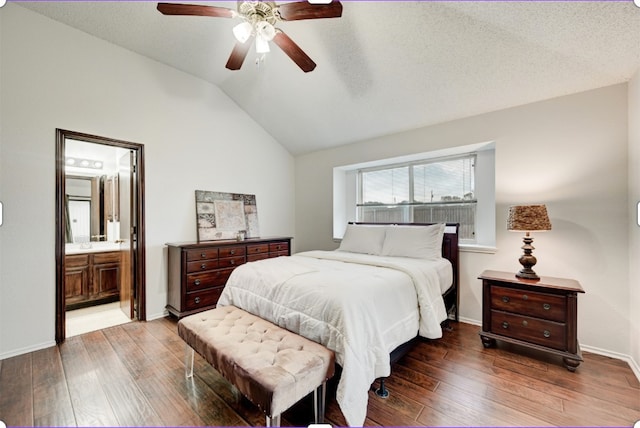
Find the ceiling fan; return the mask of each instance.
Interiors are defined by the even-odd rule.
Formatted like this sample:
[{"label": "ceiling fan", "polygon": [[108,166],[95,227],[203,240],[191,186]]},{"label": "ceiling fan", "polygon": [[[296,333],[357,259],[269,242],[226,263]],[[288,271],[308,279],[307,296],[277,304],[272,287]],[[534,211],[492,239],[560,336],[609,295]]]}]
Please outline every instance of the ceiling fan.
[{"label": "ceiling fan", "polygon": [[313,4],[306,1],[301,1],[277,5],[271,1],[238,1],[237,11],[223,7],[200,5],[165,3],[158,3],[157,8],[163,15],[183,15],[234,18],[241,18],[242,22],[234,27],[233,32],[237,40],[225,67],[231,70],[239,70],[244,62],[252,42],[255,38],[256,52],[261,53],[269,52],[269,42],[272,41],[284,51],[304,72],[310,72],[316,67],[315,63],[297,44],[280,29],[275,27],[278,21],[289,21],[311,19],[340,17],[342,13],[342,5],[339,1],[335,0],[327,4]]}]

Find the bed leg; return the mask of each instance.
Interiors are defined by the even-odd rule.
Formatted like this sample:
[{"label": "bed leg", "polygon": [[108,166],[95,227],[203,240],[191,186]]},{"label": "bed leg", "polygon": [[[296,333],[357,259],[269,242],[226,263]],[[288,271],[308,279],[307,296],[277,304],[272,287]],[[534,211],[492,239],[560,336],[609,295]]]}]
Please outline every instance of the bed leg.
[{"label": "bed leg", "polygon": [[380,380],[380,387],[375,391],[378,396],[382,398],[388,398],[389,394],[389,393],[385,386],[385,380],[386,379],[382,378]]},{"label": "bed leg", "polygon": [[193,377],[194,356],[195,352],[193,348],[186,344],[185,347],[185,377],[188,379]]},{"label": "bed leg", "polygon": [[453,331],[453,327],[450,319],[446,319],[442,324],[442,328],[446,330],[447,331]]}]

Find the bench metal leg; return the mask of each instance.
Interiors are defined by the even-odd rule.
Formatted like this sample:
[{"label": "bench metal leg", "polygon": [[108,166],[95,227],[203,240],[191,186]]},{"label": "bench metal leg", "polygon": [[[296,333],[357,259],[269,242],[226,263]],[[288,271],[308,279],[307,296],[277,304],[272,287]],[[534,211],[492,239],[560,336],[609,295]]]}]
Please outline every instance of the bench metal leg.
[{"label": "bench metal leg", "polygon": [[325,408],[326,398],[326,382],[324,382],[314,390],[314,419],[316,424],[320,424],[324,423]]},{"label": "bench metal leg", "polygon": [[277,416],[266,416],[266,427],[280,427],[280,415],[275,415]]},{"label": "bench metal leg", "polygon": [[185,344],[185,377],[188,379],[193,377],[194,358],[195,352],[193,348],[192,348],[187,344]]}]

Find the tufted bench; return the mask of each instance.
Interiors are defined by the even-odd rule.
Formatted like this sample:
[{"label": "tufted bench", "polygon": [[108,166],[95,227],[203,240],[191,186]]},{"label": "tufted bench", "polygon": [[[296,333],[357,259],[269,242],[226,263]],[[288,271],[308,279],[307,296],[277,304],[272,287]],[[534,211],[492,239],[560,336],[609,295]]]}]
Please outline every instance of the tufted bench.
[{"label": "tufted bench", "polygon": [[325,347],[233,306],[224,306],[182,318],[178,324],[178,333],[187,345],[187,377],[192,377],[194,350],[198,353],[245,396],[266,414],[266,426],[280,426],[280,414],[313,391],[315,422],[322,423],[324,418],[325,384],[334,374],[334,353]]}]

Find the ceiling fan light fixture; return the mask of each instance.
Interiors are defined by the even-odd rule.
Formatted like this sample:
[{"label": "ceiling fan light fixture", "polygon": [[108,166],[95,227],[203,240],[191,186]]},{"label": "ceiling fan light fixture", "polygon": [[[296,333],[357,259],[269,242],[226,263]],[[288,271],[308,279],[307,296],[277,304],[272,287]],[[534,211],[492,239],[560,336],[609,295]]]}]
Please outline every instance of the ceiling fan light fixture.
[{"label": "ceiling fan light fixture", "polygon": [[275,37],[276,31],[273,25],[266,21],[258,21],[255,26],[257,35],[267,41],[271,41]]},{"label": "ceiling fan light fixture", "polygon": [[269,41],[263,38],[262,36],[258,35],[256,38],[256,52],[260,54],[262,54],[270,52]]},{"label": "ceiling fan light fixture", "polygon": [[248,40],[251,35],[253,31],[252,25],[248,22],[245,21],[233,27],[233,32],[234,36],[240,43],[244,43]]}]

